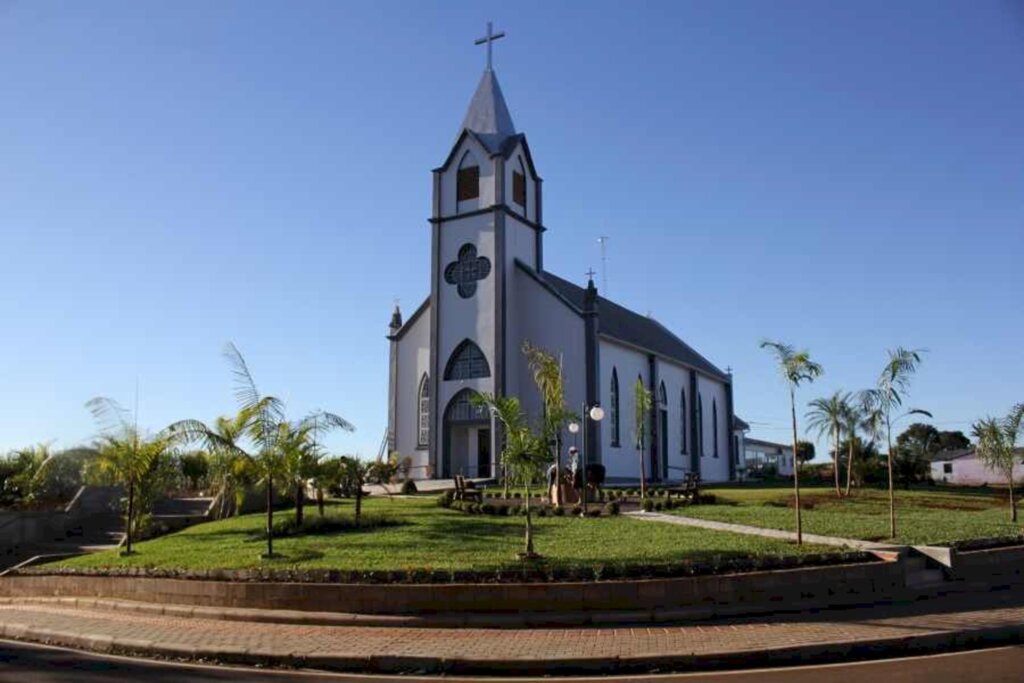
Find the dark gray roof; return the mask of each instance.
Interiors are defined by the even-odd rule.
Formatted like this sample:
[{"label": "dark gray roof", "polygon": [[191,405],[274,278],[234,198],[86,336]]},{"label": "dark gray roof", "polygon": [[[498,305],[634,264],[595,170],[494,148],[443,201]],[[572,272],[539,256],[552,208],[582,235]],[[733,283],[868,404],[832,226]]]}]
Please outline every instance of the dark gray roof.
[{"label": "dark gray roof", "polygon": [[[958,449],[942,451],[931,457],[931,461],[936,462],[943,462],[972,457],[976,457],[976,448],[973,446],[965,449]],[[1019,457],[1024,456],[1024,448],[1015,448],[1014,453]]]},{"label": "dark gray roof", "polygon": [[[644,349],[722,379],[728,379],[727,375],[653,318],[639,314],[609,300],[598,296],[598,330],[600,334]],[[584,303],[585,289],[548,272],[536,273],[562,297],[581,310]]]},{"label": "dark gray roof", "polygon": [[502,151],[505,141],[516,134],[515,128],[494,71],[488,68],[483,74],[467,110],[460,131],[465,130],[472,131],[492,154]]},{"label": "dark gray roof", "polygon": [[744,440],[744,445],[759,446],[772,449],[776,452],[780,453],[787,449],[792,450],[792,444],[785,444],[746,437]]},{"label": "dark gray roof", "polygon": [[733,414],[733,429],[750,430],[750,425],[746,422],[737,416]]}]

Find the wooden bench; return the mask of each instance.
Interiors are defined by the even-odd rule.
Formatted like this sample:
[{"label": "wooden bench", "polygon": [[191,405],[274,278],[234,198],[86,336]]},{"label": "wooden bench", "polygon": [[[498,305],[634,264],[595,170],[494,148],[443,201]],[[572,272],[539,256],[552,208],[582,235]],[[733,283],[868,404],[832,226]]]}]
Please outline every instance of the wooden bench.
[{"label": "wooden bench", "polygon": [[669,488],[668,491],[670,494],[677,495],[691,503],[695,503],[699,501],[700,487],[700,475],[691,471],[685,474],[682,484],[680,486]]},{"label": "wooden bench", "polygon": [[455,485],[455,489],[454,500],[461,500],[482,502],[482,491],[474,489],[472,482],[467,482],[464,476],[460,475],[455,475],[454,479]]}]

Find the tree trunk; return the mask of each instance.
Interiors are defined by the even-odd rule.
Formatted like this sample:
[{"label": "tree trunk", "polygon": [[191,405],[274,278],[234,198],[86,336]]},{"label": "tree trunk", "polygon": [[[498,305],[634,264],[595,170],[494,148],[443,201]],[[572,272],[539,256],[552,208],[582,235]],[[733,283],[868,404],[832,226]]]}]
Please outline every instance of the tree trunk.
[{"label": "tree trunk", "polygon": [[638,454],[640,463],[640,490],[641,502],[646,498],[646,481],[644,457],[642,444],[638,450]]},{"label": "tree trunk", "polygon": [[886,419],[888,452],[887,457],[888,481],[890,522],[890,538],[896,538],[896,519],[893,468],[893,457],[891,435],[891,424],[887,415]]},{"label": "tree trunk", "polygon": [[799,478],[800,461],[798,451],[798,446],[797,423],[795,409],[795,393],[792,387],[790,391],[791,397],[791,412],[793,443],[793,454],[795,508],[796,524],[797,544],[802,545],[802,523]]},{"label": "tree trunk", "polygon": [[132,552],[133,530],[134,514],[134,481],[129,481],[128,493],[127,512],[126,534],[125,539],[125,554],[130,555]]},{"label": "tree trunk", "polygon": [[842,495],[840,484],[839,463],[840,434],[838,425],[835,429],[835,431],[833,458],[834,468],[834,481],[836,494],[839,499]]},{"label": "tree trunk", "polygon": [[848,451],[847,468],[847,477],[845,495],[849,496],[851,491],[852,473],[853,469],[854,449],[854,438],[853,433],[849,435],[850,442]]},{"label": "tree trunk", "polygon": [[324,516],[325,510],[324,491],[322,487],[317,487],[316,492],[316,500],[319,513],[320,517]]},{"label": "tree trunk", "polygon": [[531,559],[535,557],[532,530],[532,514],[530,504],[530,489],[527,483],[526,488],[525,508],[526,512],[525,545],[524,559]]},{"label": "tree trunk", "polygon": [[269,558],[273,556],[273,485],[272,478],[268,478],[266,488],[266,528],[267,544],[266,557]]},{"label": "tree trunk", "polygon": [[304,518],[304,498],[303,485],[301,482],[297,482],[295,486],[295,514],[296,524],[300,526],[303,524]]},{"label": "tree trunk", "polygon": [[360,527],[361,519],[362,484],[360,483],[357,488],[355,496],[355,509],[354,520],[356,529]]},{"label": "tree trunk", "polygon": [[1011,514],[1011,522],[1016,523],[1018,518],[1017,511],[1017,507],[1015,499],[1015,494],[1013,476],[1013,470],[1012,472],[1013,465],[1011,464],[1008,478]]}]

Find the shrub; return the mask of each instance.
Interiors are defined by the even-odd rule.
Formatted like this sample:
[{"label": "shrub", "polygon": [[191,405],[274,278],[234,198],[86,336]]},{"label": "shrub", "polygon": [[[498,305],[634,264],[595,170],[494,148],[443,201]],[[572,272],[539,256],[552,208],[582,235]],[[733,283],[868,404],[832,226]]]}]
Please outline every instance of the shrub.
[{"label": "shrub", "polygon": [[655,501],[653,507],[655,511],[662,511],[664,507],[664,506],[662,501]]},{"label": "shrub", "polygon": [[511,513],[511,506],[505,505],[498,508],[500,514],[504,516],[509,516]]},{"label": "shrub", "polygon": [[522,497],[522,493],[518,492],[516,492],[513,494],[513,498],[516,499],[521,499]]},{"label": "shrub", "polygon": [[437,503],[439,507],[448,508],[452,507],[453,499],[453,493],[450,491],[446,491],[437,497]]},{"label": "shrub", "polygon": [[494,515],[496,512],[496,507],[491,503],[488,502],[481,505],[481,511],[483,514]]},{"label": "shrub", "polygon": [[620,514],[620,506],[618,502],[613,499],[604,505],[603,511],[606,516],[612,516]]},{"label": "shrub", "polygon": [[[384,516],[362,514],[359,526],[356,526],[354,517],[329,515],[323,516],[306,516],[301,525],[297,524],[294,516],[279,518],[274,525],[274,536],[280,538],[308,535],[315,535],[362,531],[380,528],[399,526],[403,522]],[[264,539],[266,534],[264,528],[253,534],[254,538]]]},{"label": "shrub", "polygon": [[547,517],[548,515],[548,508],[546,507],[542,507],[537,510],[537,516],[540,517]]},{"label": "shrub", "polygon": [[588,517],[599,517],[603,510],[599,507],[595,506],[588,509],[586,513]]},{"label": "shrub", "polygon": [[553,512],[554,516],[561,517],[565,515],[565,511],[564,507],[554,507]]},{"label": "shrub", "polygon": [[403,482],[400,490],[401,494],[405,495],[409,495],[416,494],[418,490],[416,483],[411,479]]},{"label": "shrub", "polygon": [[582,514],[582,510],[581,506],[575,504],[571,510],[571,514],[574,516],[578,516]]},{"label": "shrub", "polygon": [[646,498],[641,502],[641,507],[643,511],[648,512],[652,511],[654,508],[654,501],[650,498]]}]

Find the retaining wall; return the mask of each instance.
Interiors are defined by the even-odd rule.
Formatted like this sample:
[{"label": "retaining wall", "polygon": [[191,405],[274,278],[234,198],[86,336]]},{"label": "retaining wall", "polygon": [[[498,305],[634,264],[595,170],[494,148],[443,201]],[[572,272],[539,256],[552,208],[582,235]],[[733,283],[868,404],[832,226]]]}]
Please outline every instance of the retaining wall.
[{"label": "retaining wall", "polygon": [[749,606],[776,609],[862,603],[894,596],[906,589],[901,562],[874,562],[759,572],[664,579],[571,583],[500,584],[346,584],[245,582],[137,577],[45,575],[16,575],[0,578],[0,597],[46,596],[97,597],[184,605],[397,615],[451,613],[580,612],[626,610],[653,610]]}]

